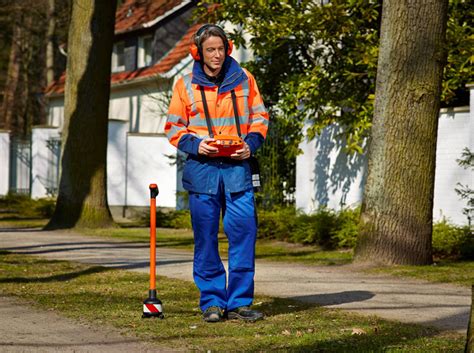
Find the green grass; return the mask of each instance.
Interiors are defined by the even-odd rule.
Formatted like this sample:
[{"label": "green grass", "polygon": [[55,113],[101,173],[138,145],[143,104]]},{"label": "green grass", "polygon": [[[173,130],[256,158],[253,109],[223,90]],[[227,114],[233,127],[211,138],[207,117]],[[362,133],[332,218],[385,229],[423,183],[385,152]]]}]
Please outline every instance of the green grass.
[{"label": "green grass", "polygon": [[0,229],[4,229],[8,228],[13,229],[18,229],[37,228],[41,228],[45,226],[48,222],[48,220],[46,219],[30,219],[26,218],[28,219],[0,219]]},{"label": "green grass", "polygon": [[[257,308],[266,314],[266,319],[253,324],[231,321],[215,324],[207,324],[202,321],[198,304],[198,293],[192,283],[161,277],[157,279],[159,296],[163,303],[166,318],[162,320],[141,319],[142,303],[147,294],[148,276],[144,274],[62,261],[51,261],[36,257],[0,252],[0,291],[2,295],[16,296],[45,309],[52,309],[66,316],[98,325],[113,325],[124,332],[155,343],[188,351],[231,351],[254,352],[264,351],[319,352],[462,352],[465,338],[461,335],[441,333],[434,329],[414,325],[402,324],[371,317],[365,317],[338,310],[332,310],[289,300],[258,296],[255,300]],[[353,334],[354,330],[363,334]]]},{"label": "green grass", "polygon": [[465,286],[470,286],[474,285],[474,261],[459,261],[441,260],[430,266],[401,266],[381,267],[368,270],[369,273],[381,273],[403,277],[410,277],[440,283],[450,283]]}]

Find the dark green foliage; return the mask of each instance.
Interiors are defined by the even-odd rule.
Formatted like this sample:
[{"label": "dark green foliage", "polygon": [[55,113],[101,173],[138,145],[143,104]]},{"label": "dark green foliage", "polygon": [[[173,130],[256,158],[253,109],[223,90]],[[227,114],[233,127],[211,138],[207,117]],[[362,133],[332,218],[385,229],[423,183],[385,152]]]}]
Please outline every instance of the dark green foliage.
[{"label": "dark green foliage", "polygon": [[313,214],[309,215],[295,211],[294,208],[285,207],[267,211],[259,212],[259,238],[275,239],[298,243],[316,245],[320,246],[327,249],[344,248],[349,248],[355,245],[355,241],[357,236],[357,227],[360,210],[345,209],[337,212],[323,207]]},{"label": "dark green foliage", "polygon": [[474,260],[474,235],[469,226],[460,227],[453,225],[446,220],[440,222],[433,225],[433,255],[440,257],[447,257],[468,260]]},{"label": "dark green foliage", "polygon": [[39,219],[51,217],[55,206],[55,199],[46,198],[34,200],[25,195],[9,194],[8,195],[0,198],[0,219],[6,220],[21,219],[33,219],[31,218]]},{"label": "dark green foliage", "polygon": [[156,221],[157,227],[169,228],[173,228],[177,229],[181,228],[190,229],[192,228],[190,214],[188,210],[164,211],[158,210],[156,214]]},{"label": "dark green foliage", "polygon": [[448,56],[443,75],[441,104],[445,107],[469,105],[469,91],[466,87],[466,84],[472,83],[474,79],[474,70],[472,52],[474,45],[474,33],[472,23],[474,8],[471,1],[464,0],[449,0],[449,4],[447,30],[446,34],[447,52]]}]

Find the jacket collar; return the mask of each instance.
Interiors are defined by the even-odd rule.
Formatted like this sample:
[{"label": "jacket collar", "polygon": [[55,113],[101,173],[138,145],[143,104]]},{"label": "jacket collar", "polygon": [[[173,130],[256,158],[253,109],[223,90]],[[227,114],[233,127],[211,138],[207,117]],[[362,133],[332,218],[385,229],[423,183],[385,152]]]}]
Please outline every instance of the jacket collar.
[{"label": "jacket collar", "polygon": [[[219,88],[218,92],[223,93],[228,92],[235,88],[244,81],[248,79],[245,73],[238,63],[231,56],[227,56],[224,62],[222,70],[224,70],[224,78],[222,83]],[[200,61],[195,61],[194,64],[192,74],[192,83],[202,86],[209,87],[215,87],[215,84],[209,81],[205,74]]]}]

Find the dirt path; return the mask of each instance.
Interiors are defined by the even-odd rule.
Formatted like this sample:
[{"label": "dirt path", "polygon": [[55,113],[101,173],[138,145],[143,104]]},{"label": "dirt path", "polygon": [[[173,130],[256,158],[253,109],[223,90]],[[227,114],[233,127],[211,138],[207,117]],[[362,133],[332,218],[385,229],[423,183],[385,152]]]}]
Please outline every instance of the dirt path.
[{"label": "dirt path", "polygon": [[109,328],[97,327],[76,322],[58,315],[54,312],[38,310],[27,304],[23,303],[18,299],[0,296],[0,352],[81,352],[95,352],[114,353],[137,352],[171,352],[166,348],[161,349],[142,342],[135,338],[124,336],[118,331]]}]

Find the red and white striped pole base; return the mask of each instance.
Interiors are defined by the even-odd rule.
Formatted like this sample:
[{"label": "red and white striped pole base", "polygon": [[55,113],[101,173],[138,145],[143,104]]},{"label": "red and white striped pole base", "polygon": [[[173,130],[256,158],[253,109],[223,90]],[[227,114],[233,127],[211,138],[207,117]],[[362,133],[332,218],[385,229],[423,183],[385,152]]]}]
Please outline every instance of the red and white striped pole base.
[{"label": "red and white striped pole base", "polygon": [[158,317],[162,319],[164,318],[163,310],[162,307],[162,303],[156,296],[156,290],[150,290],[149,293],[149,298],[146,299],[143,304],[143,313],[142,317],[145,318],[149,318]]}]

